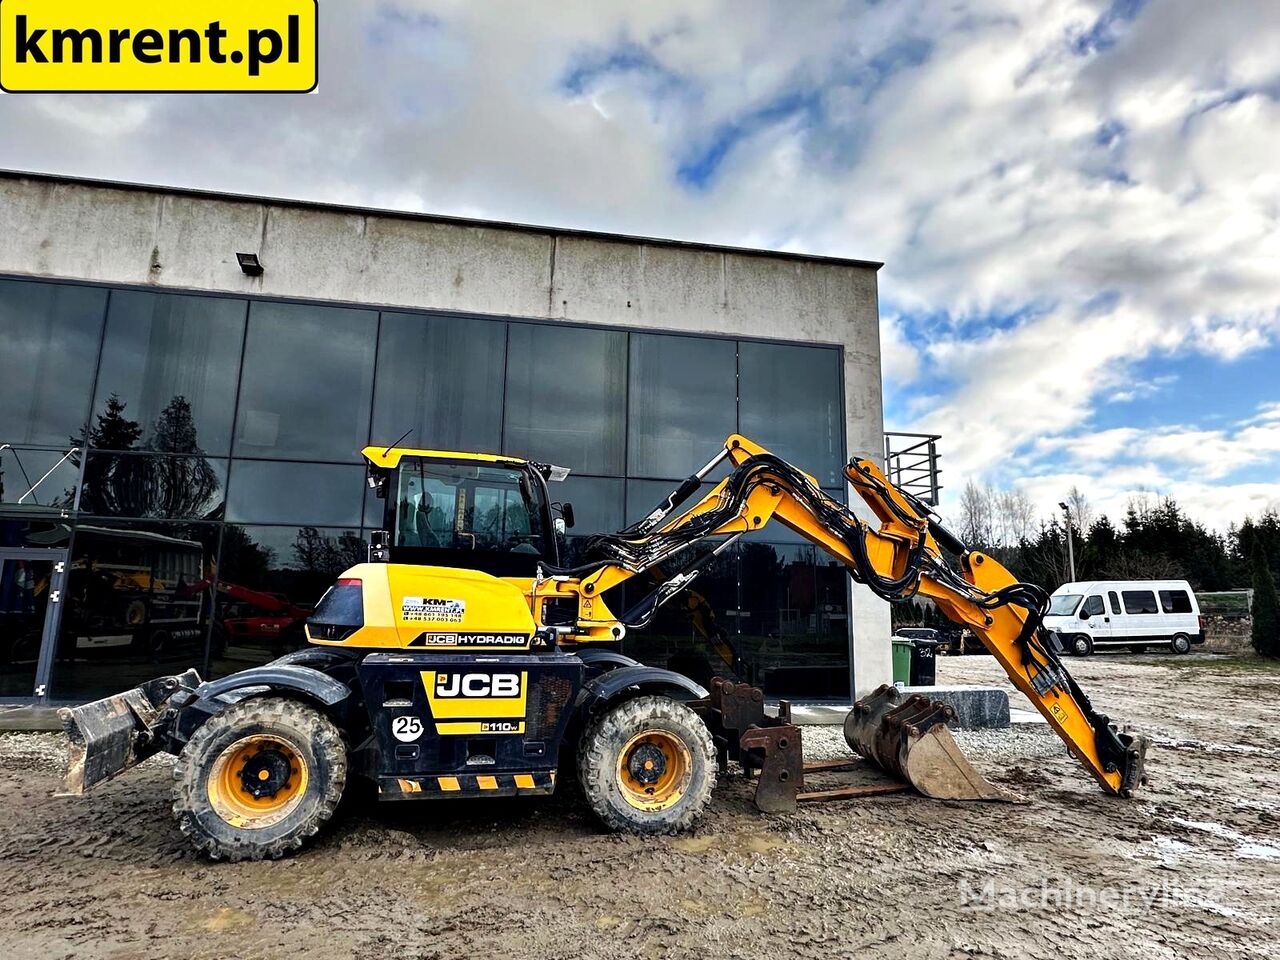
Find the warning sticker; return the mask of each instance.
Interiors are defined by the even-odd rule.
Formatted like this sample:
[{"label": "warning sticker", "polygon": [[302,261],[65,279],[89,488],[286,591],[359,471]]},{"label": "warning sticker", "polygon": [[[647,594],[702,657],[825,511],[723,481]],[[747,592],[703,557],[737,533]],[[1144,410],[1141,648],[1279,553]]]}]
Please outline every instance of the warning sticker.
[{"label": "warning sticker", "polygon": [[446,599],[416,596],[404,596],[402,602],[402,619],[406,621],[425,621],[455,623],[461,623],[466,609],[465,601],[458,599]]}]

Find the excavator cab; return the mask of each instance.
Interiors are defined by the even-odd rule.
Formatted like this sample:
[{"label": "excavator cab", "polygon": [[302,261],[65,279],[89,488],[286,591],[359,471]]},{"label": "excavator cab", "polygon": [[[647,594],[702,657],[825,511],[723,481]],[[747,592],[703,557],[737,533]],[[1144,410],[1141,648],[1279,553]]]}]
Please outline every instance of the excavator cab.
[{"label": "excavator cab", "polygon": [[501,577],[533,577],[539,563],[557,566],[560,556],[560,535],[572,519],[572,507],[552,502],[547,482],[565,479],[568,469],[502,456],[394,448],[368,448],[363,451],[368,467],[368,485],[383,504],[383,524],[375,539],[376,559],[393,563],[471,569]]}]

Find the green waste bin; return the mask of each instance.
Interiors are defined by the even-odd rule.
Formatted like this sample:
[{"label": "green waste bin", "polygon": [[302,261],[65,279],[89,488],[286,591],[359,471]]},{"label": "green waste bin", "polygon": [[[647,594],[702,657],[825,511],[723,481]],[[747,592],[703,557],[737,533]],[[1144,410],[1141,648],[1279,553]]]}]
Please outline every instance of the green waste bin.
[{"label": "green waste bin", "polygon": [[894,636],[892,640],[892,669],[893,683],[907,685],[910,680],[913,649],[913,642],[910,638]]}]

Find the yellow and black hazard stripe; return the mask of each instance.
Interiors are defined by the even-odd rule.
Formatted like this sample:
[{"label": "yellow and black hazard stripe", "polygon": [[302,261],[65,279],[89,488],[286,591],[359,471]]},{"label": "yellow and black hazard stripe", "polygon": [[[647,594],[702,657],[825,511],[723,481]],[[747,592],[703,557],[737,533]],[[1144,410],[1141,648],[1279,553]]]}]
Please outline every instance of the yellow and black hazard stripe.
[{"label": "yellow and black hazard stripe", "polygon": [[503,796],[549,794],[554,791],[556,776],[555,770],[525,773],[464,774],[414,777],[385,777],[380,779],[379,790],[385,798],[441,797],[475,795]]}]

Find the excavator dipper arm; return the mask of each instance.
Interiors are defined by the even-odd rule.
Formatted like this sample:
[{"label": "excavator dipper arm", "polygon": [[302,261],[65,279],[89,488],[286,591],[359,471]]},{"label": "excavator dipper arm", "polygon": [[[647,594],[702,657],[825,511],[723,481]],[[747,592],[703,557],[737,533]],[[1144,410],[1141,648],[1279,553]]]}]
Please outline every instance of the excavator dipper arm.
[{"label": "excavator dipper arm", "polygon": [[[546,570],[535,584],[535,593],[547,596],[575,594],[579,597],[578,641],[618,640],[628,628],[646,626],[659,606],[689,585],[710,560],[740,536],[776,520],[844,563],[852,578],[891,603],[919,596],[929,597],[947,617],[973,631],[1082,764],[1108,793],[1127,796],[1144,781],[1145,739],[1123,733],[1095,709],[1069,673],[1040,625],[1049,596],[1035,585],[1021,583],[992,557],[968,549],[935,519],[927,506],[892,485],[873,461],[855,459],[845,468],[846,477],[880,523],[875,527],[823,492],[814,478],[742,436],[729,436],[722,451],[639,522],[616,534],[591,537],[586,546],[587,563],[571,570]],[[725,538],[675,573],[619,618],[614,616],[600,597],[610,588],[676,556],[706,538]],[[734,471],[688,509],[676,512],[699,488],[700,482],[726,458]],[[959,571],[946,560],[943,548],[959,557]]]}]

